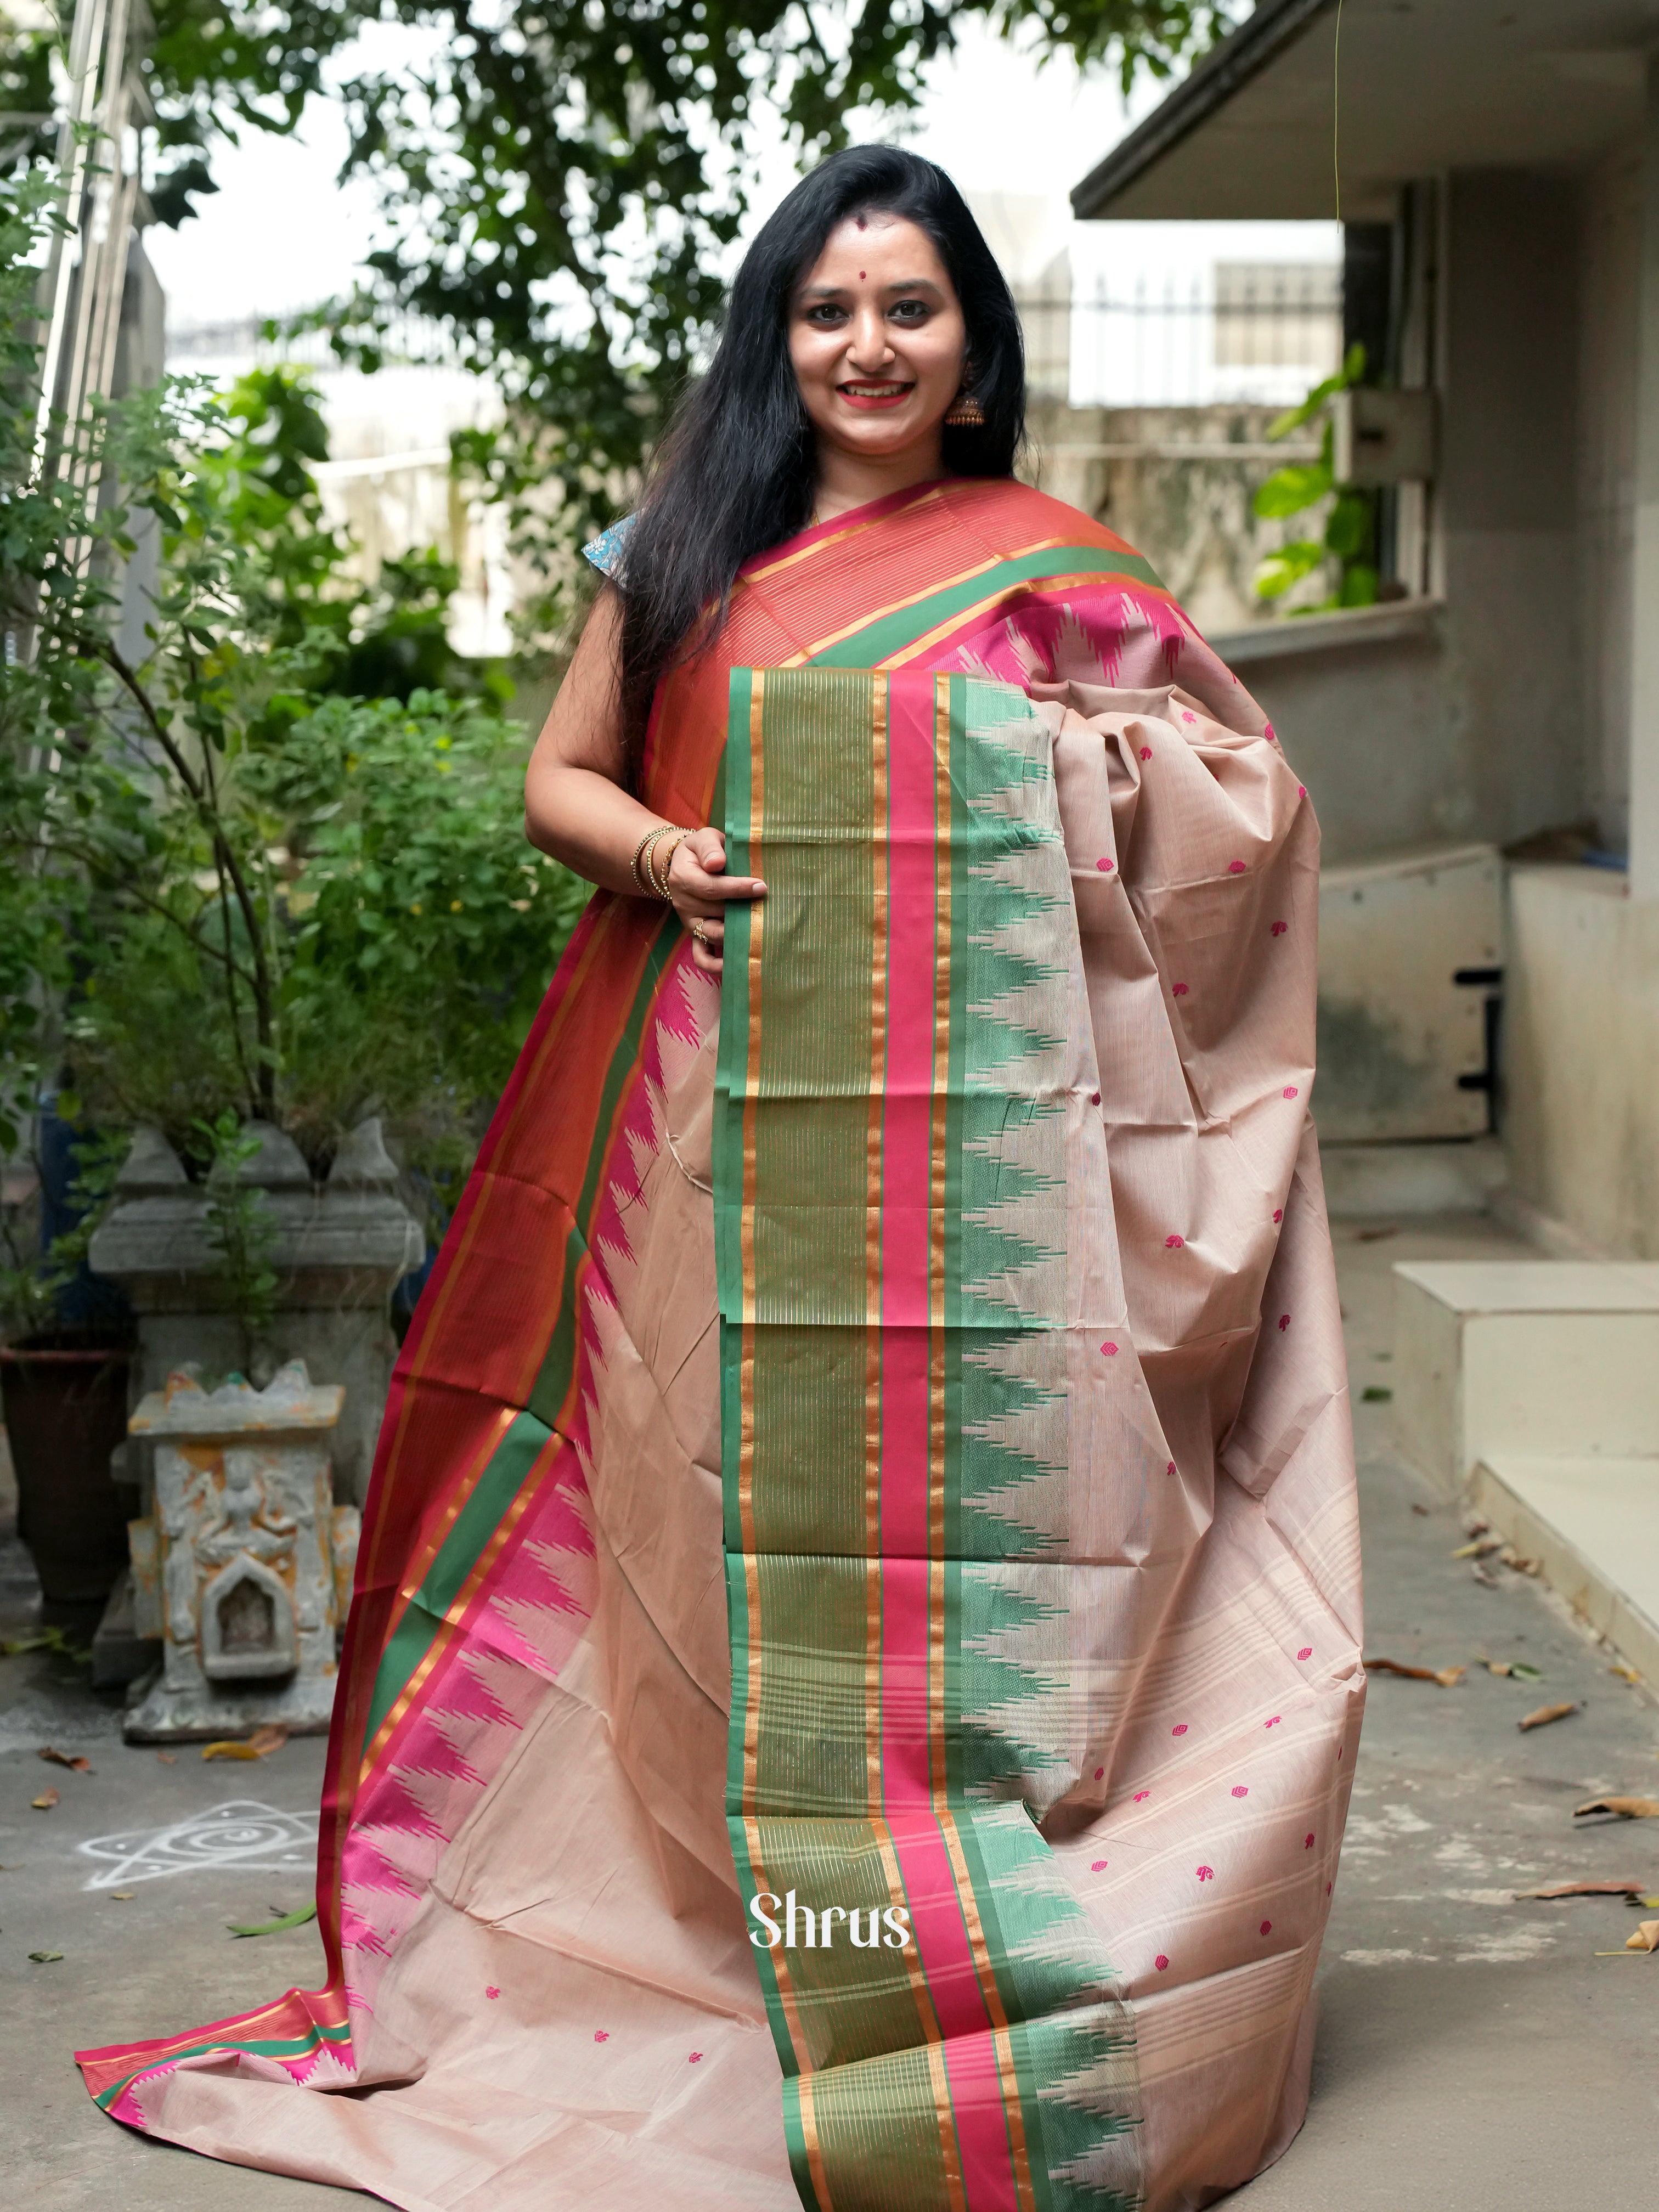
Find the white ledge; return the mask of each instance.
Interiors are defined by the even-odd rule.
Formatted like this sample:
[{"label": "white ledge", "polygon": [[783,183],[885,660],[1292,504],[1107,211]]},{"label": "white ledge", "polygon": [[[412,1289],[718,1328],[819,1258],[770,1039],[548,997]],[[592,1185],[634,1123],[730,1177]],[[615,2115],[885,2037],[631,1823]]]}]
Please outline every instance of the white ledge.
[{"label": "white ledge", "polygon": [[1230,665],[1422,639],[1434,635],[1446,602],[1437,597],[1421,597],[1329,612],[1285,617],[1208,637],[1210,647]]}]

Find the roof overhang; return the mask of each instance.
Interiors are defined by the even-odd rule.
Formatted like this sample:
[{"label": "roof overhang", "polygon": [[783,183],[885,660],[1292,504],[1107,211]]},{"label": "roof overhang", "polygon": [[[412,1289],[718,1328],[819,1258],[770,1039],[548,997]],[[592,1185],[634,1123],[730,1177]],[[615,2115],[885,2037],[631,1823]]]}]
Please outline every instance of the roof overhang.
[{"label": "roof overhang", "polygon": [[[1636,135],[1643,122],[1649,52],[1659,46],[1659,0],[1343,0],[1340,14],[1340,211],[1347,220],[1388,219],[1402,183],[1459,167],[1583,170]],[[1337,0],[1261,0],[1255,13],[1215,48],[1072,192],[1079,218],[1328,220],[1335,216]]]}]

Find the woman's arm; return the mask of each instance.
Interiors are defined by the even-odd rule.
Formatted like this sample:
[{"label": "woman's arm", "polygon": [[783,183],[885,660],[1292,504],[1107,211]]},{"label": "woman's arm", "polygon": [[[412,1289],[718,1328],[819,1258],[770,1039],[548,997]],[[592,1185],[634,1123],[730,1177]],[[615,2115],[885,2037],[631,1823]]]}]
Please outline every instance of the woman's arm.
[{"label": "woman's arm", "polygon": [[[598,599],[532,757],[526,783],[526,834],[532,843],[589,880],[626,896],[641,895],[630,863],[641,839],[664,821],[624,789],[625,758],[619,680],[621,599],[614,587],[606,584]],[[720,972],[724,902],[763,896],[765,887],[757,878],[725,878],[725,846],[722,833],[705,825],[678,824],[693,833],[675,847],[668,874],[671,902],[686,926],[701,933],[692,951],[696,965],[711,974]]]}]

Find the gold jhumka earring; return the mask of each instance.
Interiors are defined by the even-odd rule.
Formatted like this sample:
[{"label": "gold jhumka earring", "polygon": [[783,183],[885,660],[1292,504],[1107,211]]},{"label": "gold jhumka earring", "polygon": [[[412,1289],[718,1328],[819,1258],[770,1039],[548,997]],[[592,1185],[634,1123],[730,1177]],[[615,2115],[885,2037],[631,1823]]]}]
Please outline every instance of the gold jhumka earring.
[{"label": "gold jhumka earring", "polygon": [[945,424],[958,428],[983,427],[986,419],[981,402],[971,392],[964,390],[960,392],[943,418]]}]

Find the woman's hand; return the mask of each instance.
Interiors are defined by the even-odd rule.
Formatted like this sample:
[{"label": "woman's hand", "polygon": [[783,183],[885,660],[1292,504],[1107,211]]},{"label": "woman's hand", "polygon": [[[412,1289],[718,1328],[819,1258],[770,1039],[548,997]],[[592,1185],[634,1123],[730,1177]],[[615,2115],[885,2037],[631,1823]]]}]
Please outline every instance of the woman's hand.
[{"label": "woman's hand", "polygon": [[707,827],[692,831],[674,848],[668,874],[669,898],[680,919],[694,934],[693,963],[704,972],[716,976],[721,972],[725,908],[728,901],[763,899],[767,887],[759,878],[726,877],[725,836],[715,829]]}]

